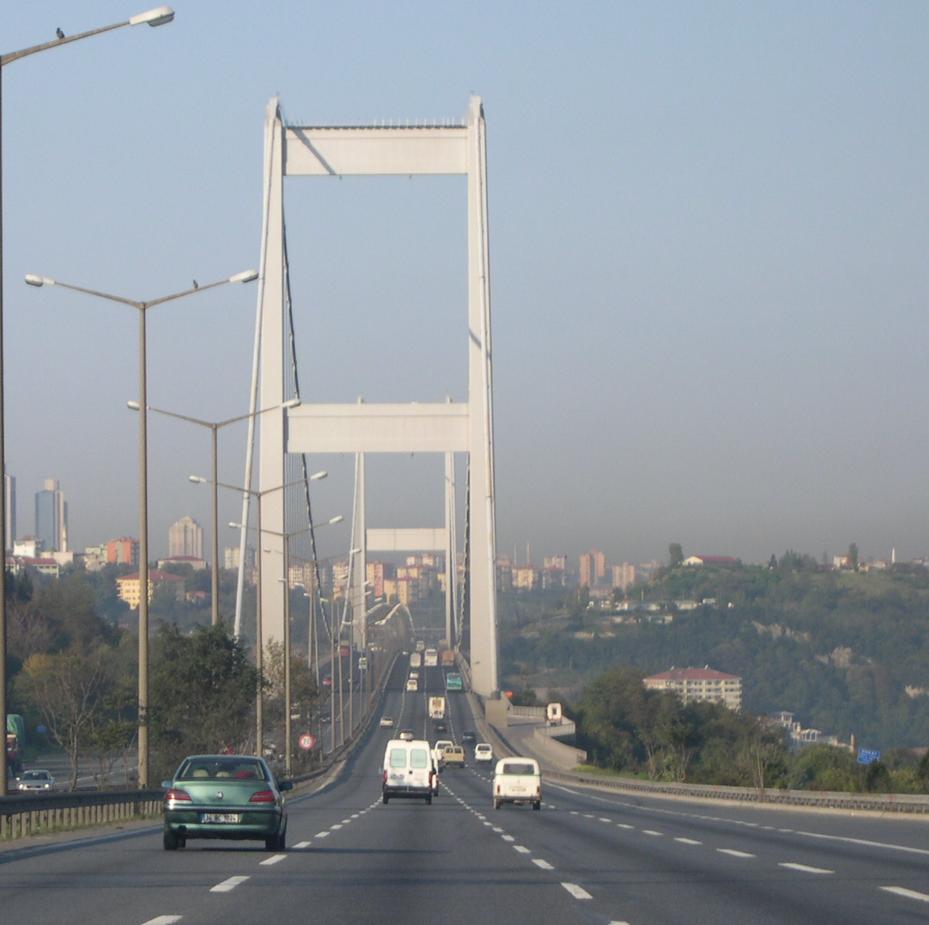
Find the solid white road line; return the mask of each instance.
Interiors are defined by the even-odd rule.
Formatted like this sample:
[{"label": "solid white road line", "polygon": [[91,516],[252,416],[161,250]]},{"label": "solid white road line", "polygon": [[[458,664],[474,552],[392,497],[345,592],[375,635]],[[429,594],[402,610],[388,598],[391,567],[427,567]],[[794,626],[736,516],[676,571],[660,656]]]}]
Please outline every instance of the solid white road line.
[{"label": "solid white road line", "polygon": [[530,853],[530,849],[526,848],[525,846],[519,845],[514,845],[514,850],[522,854],[526,854]]},{"label": "solid white road line", "polygon": [[161,915],[146,922],[142,925],[173,925],[181,920],[182,916],[178,915]]},{"label": "solid white road line", "polygon": [[740,851],[733,849],[719,849],[718,847],[717,852],[740,858],[754,858],[756,855],[749,853]]},{"label": "solid white road line", "polygon": [[224,893],[232,890],[249,879],[249,876],[233,876],[211,888],[210,892]]},{"label": "solid white road line", "polygon": [[903,897],[929,903],[929,895],[901,887],[891,886],[880,887],[881,890]]},{"label": "solid white road line", "polygon": [[702,843],[700,841],[684,837],[675,837],[674,840],[680,843],[690,845],[701,845]]},{"label": "solid white road line", "polygon": [[562,886],[575,898],[579,900],[588,900],[592,899],[591,894],[577,884],[572,883],[562,882]]},{"label": "solid white road line", "polygon": [[815,874],[834,874],[833,870],[818,868],[794,862],[779,862],[778,866],[793,870]]},{"label": "solid white road line", "polygon": [[874,847],[922,855],[929,855],[929,849],[918,848],[890,843],[886,843],[851,837],[829,835],[804,831],[796,830],[796,834],[803,836],[817,839],[834,841],[870,847]]},{"label": "solid white road line", "polygon": [[309,847],[311,843],[310,841],[303,841],[298,843],[293,846],[294,849],[305,849]]},{"label": "solid white road line", "polygon": [[550,863],[542,859],[533,858],[532,861],[534,864],[544,870],[553,870],[554,868]]},{"label": "solid white road line", "polygon": [[277,863],[286,859],[287,856],[284,854],[277,854],[270,857],[260,862],[261,865],[265,866],[269,866]]}]

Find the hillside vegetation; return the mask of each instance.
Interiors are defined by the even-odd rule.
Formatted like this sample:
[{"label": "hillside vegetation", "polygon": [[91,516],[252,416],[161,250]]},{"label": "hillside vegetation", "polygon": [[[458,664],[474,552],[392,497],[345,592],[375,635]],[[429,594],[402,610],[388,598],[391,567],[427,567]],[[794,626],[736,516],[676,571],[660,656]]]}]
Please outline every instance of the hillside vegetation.
[{"label": "hillside vegetation", "polygon": [[[770,567],[741,565],[728,568],[676,568],[663,570],[652,582],[631,589],[628,597],[638,605],[661,604],[657,612],[589,609],[583,590],[566,596],[504,599],[503,666],[510,685],[544,684],[547,679],[579,696],[584,684],[616,665],[632,666],[649,675],[676,666],[708,666],[743,678],[743,712],[758,714],[790,710],[802,724],[845,739],[854,733],[860,745],[870,748],[920,747],[929,744],[929,569],[911,566],[870,573],[824,571],[808,558],[788,553]],[[678,610],[674,602],[704,602],[692,610]],[[661,614],[670,614],[671,623],[659,622]]]}]

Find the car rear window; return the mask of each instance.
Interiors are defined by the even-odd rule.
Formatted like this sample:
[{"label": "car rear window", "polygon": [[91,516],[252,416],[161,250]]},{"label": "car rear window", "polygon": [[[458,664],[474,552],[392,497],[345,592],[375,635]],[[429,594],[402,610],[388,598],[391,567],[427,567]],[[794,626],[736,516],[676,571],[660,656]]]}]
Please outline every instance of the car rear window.
[{"label": "car rear window", "polygon": [[412,749],[410,753],[411,761],[411,767],[415,769],[424,769],[428,767],[429,757],[428,751],[424,749]]},{"label": "car rear window", "polygon": [[229,779],[244,780],[267,780],[264,767],[258,760],[232,756],[224,757],[193,759],[185,763],[181,768],[177,776],[179,780],[225,780]]},{"label": "car rear window", "polygon": [[508,763],[503,765],[503,774],[508,775],[534,775],[536,772],[533,764],[525,763]]}]

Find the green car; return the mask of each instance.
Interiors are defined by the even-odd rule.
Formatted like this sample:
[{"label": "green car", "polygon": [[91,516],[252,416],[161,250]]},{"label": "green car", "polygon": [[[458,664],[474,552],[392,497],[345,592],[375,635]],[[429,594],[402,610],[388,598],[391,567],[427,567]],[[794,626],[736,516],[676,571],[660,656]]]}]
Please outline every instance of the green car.
[{"label": "green car", "polygon": [[292,790],[292,781],[277,782],[265,761],[259,757],[239,755],[196,755],[185,758],[176,771],[173,779],[161,782],[164,789],[164,850],[174,850],[185,845],[188,838],[204,838],[264,840],[266,849],[282,851],[286,845],[287,812],[282,792]]}]

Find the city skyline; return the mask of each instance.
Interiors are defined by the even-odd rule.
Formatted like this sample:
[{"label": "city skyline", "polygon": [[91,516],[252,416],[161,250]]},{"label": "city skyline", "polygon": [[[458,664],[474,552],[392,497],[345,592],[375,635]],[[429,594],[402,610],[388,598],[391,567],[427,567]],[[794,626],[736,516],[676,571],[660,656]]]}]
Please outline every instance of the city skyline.
[{"label": "city skyline", "polygon": [[[137,421],[124,407],[137,394],[134,317],[94,300],[24,291],[23,275],[37,272],[131,296],[154,296],[255,264],[261,231],[261,121],[269,97],[278,92],[288,118],[319,124],[461,119],[471,92],[480,93],[487,112],[498,547],[580,552],[593,546],[629,562],[666,558],[668,544],[761,562],[790,548],[818,557],[857,542],[864,557],[920,558],[929,555],[929,497],[923,473],[929,436],[908,421],[929,416],[922,307],[928,286],[929,131],[921,112],[929,7],[913,2],[876,6],[620,4],[594,3],[588,16],[547,1],[523,10],[484,2],[456,10],[416,2],[367,12],[282,2],[256,16],[234,0],[221,20],[205,4],[181,6],[171,27],[70,46],[4,70],[4,289],[7,306],[7,469],[14,474],[54,471],[80,515],[68,537],[74,549],[137,530]],[[463,189],[451,179],[320,182],[293,186],[302,208],[288,213],[302,397],[316,401],[461,399],[467,374],[449,324],[460,324],[465,275],[459,248]],[[246,412],[256,294],[240,290],[199,295],[196,305],[160,309],[149,325],[150,395],[153,405],[213,420]],[[208,524],[208,493],[188,485],[187,475],[209,471],[209,440],[173,420],[150,421],[153,556],[180,513]],[[371,461],[370,521],[374,527],[441,523],[442,493],[421,490],[439,464],[419,458]],[[53,1],[6,11],[3,37],[10,48],[114,19],[113,3]],[[313,493],[318,516],[345,513],[347,524],[326,534],[322,556],[348,548],[352,461],[319,459],[331,477]],[[220,437],[220,479],[242,483],[245,425]],[[389,37],[400,34],[421,52],[398,60]],[[241,516],[232,497],[222,499],[221,524]],[[345,46],[359,52],[349,80],[341,63]],[[566,122],[562,145],[539,144]],[[314,81],[308,82],[306,36],[310,36]],[[40,146],[52,124],[58,144]]]}]

